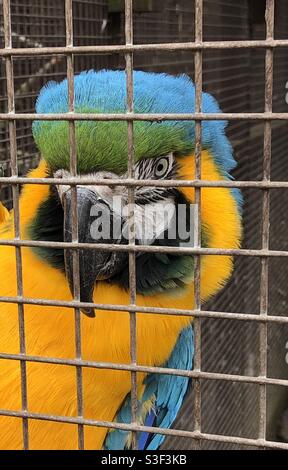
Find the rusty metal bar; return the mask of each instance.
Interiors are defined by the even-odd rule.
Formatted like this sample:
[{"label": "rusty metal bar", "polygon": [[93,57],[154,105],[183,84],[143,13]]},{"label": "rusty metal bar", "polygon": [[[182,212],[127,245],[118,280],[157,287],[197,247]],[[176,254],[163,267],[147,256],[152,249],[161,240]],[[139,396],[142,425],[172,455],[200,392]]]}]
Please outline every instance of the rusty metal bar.
[{"label": "rusty metal bar", "polygon": [[[163,187],[167,188],[172,187],[184,187],[227,188],[253,188],[262,190],[267,188],[274,189],[288,189],[288,181],[241,181],[219,180],[215,181],[207,180],[164,180],[151,180],[119,179],[115,178],[109,182],[109,186],[116,186],[135,187],[139,186],[148,187]],[[95,184],[95,179],[88,177],[73,177],[60,179],[58,178],[43,178],[9,177],[0,177],[0,184],[13,185],[23,184],[27,185],[31,184],[52,185],[68,185],[73,186],[81,184],[82,185],[90,185]],[[97,186],[107,186],[107,180],[103,179],[97,179]]]},{"label": "rusty metal bar", "polygon": [[[7,94],[8,113],[15,113],[14,77],[13,76],[13,60],[11,54],[5,57],[6,72]],[[11,163],[11,172],[12,178],[18,176],[17,155],[16,126],[16,121],[10,120],[9,125],[10,155]],[[4,37],[5,47],[8,49],[12,48],[11,12],[10,0],[3,0]],[[12,190],[14,213],[14,231],[15,239],[20,240],[21,236],[19,201],[19,185],[13,185]],[[21,355],[26,353],[25,337],[24,304],[18,304],[19,347]],[[22,411],[26,413],[28,408],[27,387],[27,379],[26,362],[21,360],[20,362]],[[17,290],[17,295],[22,297],[23,293],[22,259],[20,246],[15,247],[16,272]],[[23,446],[24,450],[29,450],[29,438],[28,419],[23,417],[22,423],[23,441]]]},{"label": "rusty metal bar", "polygon": [[[133,51],[125,53],[126,69],[127,112],[128,113],[134,113],[133,55]],[[134,121],[127,121],[127,128],[128,168],[128,178],[134,179]],[[137,320],[136,311],[130,311],[130,357],[132,365],[137,365]],[[133,45],[133,0],[125,0],[125,41],[126,45]],[[130,304],[136,305],[136,257],[135,252],[129,252],[129,286]],[[129,208],[128,212],[129,230],[129,246],[135,246],[134,207],[135,203],[134,186],[128,189],[128,200]],[[137,376],[137,371],[131,371],[131,424],[137,425],[138,403]],[[132,430],[132,440],[131,444],[133,450],[137,450],[137,433]]]},{"label": "rusty metal bar", "polygon": [[49,47],[11,48],[11,50],[4,48],[0,49],[0,56],[4,57],[8,55],[17,56],[27,56],[64,55],[73,52],[73,54],[97,54],[122,53],[122,54],[134,52],[135,53],[159,51],[167,52],[182,51],[212,50],[231,49],[253,49],[280,48],[288,46],[288,39],[282,39],[280,40],[266,40],[220,41],[187,42],[173,43],[142,44],[124,45],[104,45],[60,47]]},{"label": "rusty metal bar", "polygon": [[[66,56],[67,64],[68,100],[68,107],[69,113],[74,113],[74,60],[73,53],[71,52]],[[76,142],[75,121],[69,121],[69,140],[70,162],[70,172],[72,177],[77,177],[77,153]],[[73,48],[73,0],[65,0],[66,41],[67,48]],[[74,250],[72,254],[73,272],[73,297],[75,301],[80,301],[80,286],[79,263],[79,250]],[[72,242],[78,243],[78,221],[77,198],[77,186],[71,186],[72,218]],[[83,384],[82,369],[80,365],[76,365],[77,409],[77,413],[78,417],[83,417]],[[75,342],[76,358],[81,359],[82,350],[81,329],[81,314],[80,309],[76,307],[74,315],[75,331]],[[78,450],[84,450],[84,428],[83,424],[78,424]]]},{"label": "rusty metal bar", "polygon": [[[273,102],[273,59],[274,51],[271,49],[267,49],[265,63],[265,112],[272,112]],[[264,256],[261,260],[260,302],[260,316],[264,318],[268,317],[268,297],[269,275],[269,258]],[[271,154],[272,134],[271,121],[266,121],[264,127],[263,171],[263,179],[265,182],[270,180],[271,176]],[[270,211],[270,190],[268,188],[263,191],[262,216],[262,247],[265,251],[269,249]],[[259,357],[259,373],[261,377],[267,377],[267,362],[268,340],[268,323],[261,323],[259,327],[260,340]],[[259,404],[259,439],[266,439],[267,413],[267,391],[266,384],[260,385]],[[269,40],[274,38],[275,6],[274,0],[266,0],[266,10],[265,14],[266,22],[266,38]]]},{"label": "rusty metal bar", "polygon": [[76,113],[51,113],[47,114],[25,113],[17,113],[13,112],[8,114],[0,113],[0,121],[21,120],[68,121],[81,121],[83,120],[94,121],[154,121],[158,122],[165,121],[183,120],[194,121],[226,120],[230,121],[247,120],[259,121],[282,120],[288,120],[288,113],[271,113],[267,112],[259,113],[199,113],[179,114],[168,113],[164,114],[126,113],[113,114],[113,113],[102,114]]},{"label": "rusty metal bar", "polygon": [[261,323],[275,323],[284,324],[288,323],[288,313],[275,315],[270,315],[264,318],[258,314],[252,313],[247,314],[243,313],[200,310],[201,312],[194,310],[177,309],[152,307],[144,307],[132,304],[127,305],[103,304],[72,301],[66,301],[46,299],[41,299],[25,297],[20,297],[0,296],[0,302],[32,305],[49,306],[71,308],[94,308],[100,310],[107,310],[127,313],[136,310],[137,313],[148,313],[162,315],[171,315],[195,317],[227,319],[245,321],[249,321]]},{"label": "rusty metal bar", "polygon": [[[202,78],[202,51],[200,50],[195,52],[195,113],[201,113],[202,103],[202,89],[203,85]],[[201,255],[195,255],[194,282],[194,297],[195,309],[200,315],[201,309]],[[194,379],[194,431],[201,434],[201,379]],[[201,180],[201,160],[202,142],[201,138],[202,130],[202,125],[201,121],[195,121],[195,176],[197,180]],[[201,186],[195,189],[195,202],[197,214],[195,218],[194,237],[194,246],[201,249]],[[195,347],[194,364],[194,371],[201,372],[201,315],[194,318]],[[203,38],[203,0],[195,0],[195,42],[201,42]],[[193,445],[195,450],[201,450],[201,440],[194,440]]]},{"label": "rusty metal bar", "polygon": [[190,438],[218,442],[223,442],[262,448],[279,449],[288,450],[288,444],[284,443],[269,441],[262,439],[253,439],[229,436],[194,432],[192,431],[186,431],[152,427],[126,424],[122,424],[115,422],[100,421],[78,418],[31,413],[18,411],[2,410],[0,410],[0,415],[12,417],[23,417],[40,420],[74,424],[81,424],[87,426],[103,427],[111,429],[117,429],[125,431],[144,432],[165,435]]},{"label": "rusty metal bar", "polygon": [[115,251],[128,252],[159,253],[205,255],[237,256],[260,257],[288,257],[288,251],[245,249],[226,249],[204,248],[177,247],[163,246],[160,247],[152,245],[126,245],[100,244],[86,243],[64,242],[53,242],[10,239],[0,239],[0,245],[7,246],[43,247],[47,248],[66,249],[71,249],[75,250],[82,249],[88,249],[102,251]]},{"label": "rusty metal bar", "polygon": [[[273,95],[273,49],[288,46],[288,40],[274,40],[274,0],[266,0],[266,14],[267,32],[265,41],[231,41],[203,42],[203,0],[195,0],[195,42],[186,43],[133,45],[133,19],[132,0],[125,0],[125,29],[126,45],[73,47],[73,27],[72,0],[65,0],[66,38],[66,47],[32,48],[18,49],[12,48],[10,8],[10,0],[3,0],[5,44],[4,49],[0,49],[0,56],[5,57],[6,67],[8,103],[8,114],[0,113],[0,120],[9,121],[9,130],[12,177],[0,178],[0,183],[12,184],[13,194],[15,240],[0,240],[0,245],[15,247],[17,272],[17,297],[0,297],[0,302],[18,303],[19,322],[20,354],[0,353],[0,359],[20,360],[21,377],[22,411],[0,410],[0,415],[23,418],[23,440],[25,450],[29,445],[28,419],[38,419],[76,424],[78,428],[78,448],[84,449],[84,426],[95,426],[132,431],[133,448],[136,448],[136,432],[143,431],[192,438],[199,448],[203,440],[232,443],[264,448],[288,449],[288,444],[266,441],[266,385],[288,386],[288,380],[267,378],[267,328],[269,323],[288,323],[288,316],[268,316],[268,267],[270,257],[288,257],[288,251],[269,250],[269,209],[270,189],[288,188],[288,182],[271,180],[271,123],[275,120],[288,120],[288,113],[273,113],[272,107]],[[111,185],[126,185],[129,190],[130,221],[129,246],[78,244],[77,209],[77,184],[93,184],[95,180],[77,177],[77,162],[75,132],[75,122],[84,120],[97,121],[126,121],[128,130],[128,179],[111,180]],[[265,113],[205,114],[201,113],[202,75],[202,52],[206,50],[260,48],[266,49],[265,88]],[[157,51],[168,52],[186,50],[195,51],[195,114],[135,114],[133,110],[133,52]],[[201,121],[222,119],[264,121],[264,142],[263,181],[201,181]],[[262,250],[232,250],[201,248],[201,187],[254,188],[263,190]],[[195,187],[195,202],[198,206],[198,223],[196,229],[195,248],[136,246],[133,224],[134,187],[141,186],[173,187]],[[134,181],[133,176],[134,151],[133,146],[133,121],[189,120],[195,121],[195,170],[196,177],[194,181]],[[252,256],[261,258],[260,315],[207,311],[201,310],[200,285],[201,272],[200,255]],[[136,305],[136,276],[135,257],[138,252],[190,253],[195,255],[195,309],[188,310],[141,307]],[[201,322],[202,318],[218,318],[259,323],[260,343],[260,368],[259,377],[201,372]],[[252,439],[201,433],[201,379],[230,381],[257,384],[260,389],[259,412],[259,439]],[[125,53],[127,81],[127,114],[76,114],[74,107],[74,75],[73,58],[74,54],[111,53]],[[69,113],[43,115],[15,113],[13,77],[13,56],[41,56],[49,54],[65,55],[67,59],[67,69],[69,105]],[[195,381],[195,424],[193,432],[151,428],[137,425],[137,376],[138,372],[164,374],[192,377]],[[193,371],[137,366],[136,313],[151,313],[194,317],[196,342],[195,355],[195,367]],[[71,178],[58,180],[51,178],[19,178],[17,169],[16,122],[24,120],[61,120],[69,122],[70,163]],[[72,243],[44,242],[21,240],[19,206],[19,186],[21,184],[70,184],[72,193],[73,225]],[[129,252],[130,305],[125,306],[81,303],[79,288],[79,256],[77,251],[81,248]],[[60,249],[73,248],[74,300],[70,302],[45,299],[31,299],[23,297],[21,246],[32,247],[52,247]],[[80,307],[93,307],[103,310],[130,312],[131,365],[83,361],[81,357],[81,346]],[[75,309],[75,331],[76,359],[47,358],[27,355],[25,349],[24,304],[33,305],[60,306]],[[77,418],[31,413],[27,411],[26,362],[51,363],[75,367],[77,378]],[[131,371],[131,424],[108,423],[83,418],[82,367]],[[107,180],[97,181],[98,185],[107,185]]]},{"label": "rusty metal bar", "polygon": [[153,373],[163,375],[181,376],[196,379],[223,381],[260,385],[264,384],[277,386],[288,387],[288,380],[282,379],[277,379],[266,377],[239,375],[200,371],[190,370],[192,371],[185,370],[159,367],[155,367],[142,365],[124,364],[100,362],[83,360],[37,356],[7,353],[0,353],[0,360],[11,360],[18,361],[20,360],[28,362],[54,364],[75,367],[80,366],[85,368],[100,369],[115,370],[133,372]]}]

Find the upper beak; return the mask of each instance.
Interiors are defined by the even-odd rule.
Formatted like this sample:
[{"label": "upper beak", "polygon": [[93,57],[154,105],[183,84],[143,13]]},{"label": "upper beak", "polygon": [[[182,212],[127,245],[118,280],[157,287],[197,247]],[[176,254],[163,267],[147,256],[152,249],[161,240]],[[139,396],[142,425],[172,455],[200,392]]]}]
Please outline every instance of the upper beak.
[{"label": "upper beak", "polygon": [[[126,253],[120,252],[102,251],[97,249],[97,243],[111,243],[115,242],[111,233],[115,216],[107,203],[98,197],[96,193],[90,189],[85,187],[77,187],[78,239],[79,243],[91,243],[95,244],[95,249],[81,249],[77,250],[79,254],[79,277],[80,299],[81,302],[93,303],[93,294],[96,281],[101,279],[110,278],[115,274],[123,269],[124,264],[127,257]],[[64,242],[72,242],[72,203],[71,190],[67,190],[63,197],[64,219]],[[67,248],[64,252],[66,274],[71,292],[74,296],[74,277],[76,273],[73,273],[73,249]],[[101,220],[103,235],[99,237],[99,233],[93,229],[93,223],[95,223],[95,216],[97,217],[96,221]],[[90,317],[95,317],[95,312],[94,308],[82,308],[81,311]],[[119,220],[117,222],[119,226]]]}]

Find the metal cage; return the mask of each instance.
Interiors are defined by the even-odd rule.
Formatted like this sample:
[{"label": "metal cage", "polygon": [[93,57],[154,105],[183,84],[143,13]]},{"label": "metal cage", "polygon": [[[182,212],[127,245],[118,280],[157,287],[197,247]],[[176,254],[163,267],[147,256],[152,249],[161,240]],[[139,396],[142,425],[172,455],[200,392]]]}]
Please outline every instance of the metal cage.
[{"label": "metal cage", "polygon": [[[0,244],[14,246],[16,253],[18,292],[15,298],[0,297],[0,301],[18,304],[20,354],[10,354],[0,350],[0,359],[20,361],[22,410],[0,410],[0,415],[22,418],[23,424],[23,449],[29,449],[29,419],[50,420],[78,425],[78,449],[85,449],[84,425],[132,430],[134,449],[136,445],[136,432],[143,430],[168,435],[163,448],[191,449],[266,448],[288,449],[288,445],[277,438],[277,424],[283,410],[288,407],[288,364],[285,360],[288,346],[287,289],[288,264],[287,234],[288,220],[285,213],[288,184],[288,161],[286,156],[288,72],[287,46],[288,6],[286,0],[244,0],[238,4],[230,0],[168,0],[162,3],[154,1],[62,0],[0,0],[3,7],[0,17],[0,155],[3,173],[0,177],[2,199],[15,213],[15,240],[0,240]],[[105,250],[124,250],[129,252],[130,306],[94,305],[97,309],[130,312],[131,365],[89,362],[81,359],[80,309],[83,305],[79,300],[79,263],[77,251],[81,246],[77,240],[77,210],[74,209],[73,258],[75,298],[73,302],[63,302],[56,299],[31,299],[23,296],[21,256],[21,246],[51,246],[51,242],[24,240],[20,238],[19,199],[20,184],[71,184],[75,209],[76,205],[77,167],[75,120],[127,121],[128,156],[128,179],[114,182],[129,187],[129,201],[133,206],[135,182],[133,178],[133,122],[137,120],[172,120],[177,119],[194,120],[196,124],[196,180],[181,182],[181,186],[194,186],[200,223],[201,187],[239,187],[244,193],[244,241],[240,250],[223,250],[202,247],[199,229],[196,248],[163,248],[164,251],[192,253],[195,257],[195,305],[189,310],[146,308],[137,306],[135,270],[135,254],[139,251],[152,252],[160,248],[136,246],[131,225],[129,247],[101,246]],[[154,314],[185,315],[193,317],[196,341],[194,368],[191,372],[137,365],[136,348],[136,332],[137,312],[150,312]],[[196,107],[194,115],[142,115],[133,113],[133,68],[174,73],[186,73],[194,77],[196,89]],[[192,378],[192,387],[174,429],[155,429],[136,425],[137,399],[136,371],[184,375]],[[26,353],[24,312],[26,304],[66,306],[75,309],[75,327],[76,356],[74,360],[30,356]],[[87,367],[130,371],[132,391],[132,424],[109,423],[83,418],[82,370]],[[76,368],[78,417],[43,415],[30,412],[26,372],[27,363],[32,361],[70,366]],[[127,113],[122,115],[74,114],[74,73],[90,68],[124,68],[127,76]],[[26,179],[21,176],[38,162],[39,156],[32,140],[31,121],[36,120],[67,120],[69,124],[71,180]],[[229,119],[228,135],[233,145],[239,166],[234,175],[236,181],[214,182],[201,180],[201,121]],[[234,274],[228,285],[209,303],[200,305],[200,274],[201,254],[231,254],[236,257]],[[67,76],[69,89],[69,114],[41,115],[33,113],[35,97],[42,85],[50,79],[61,79]],[[203,89],[214,93],[225,113],[216,115],[201,113],[201,97]],[[180,181],[168,181],[165,186],[178,186]],[[145,181],[146,186],[155,186],[155,181]],[[81,185],[89,184],[89,180],[81,180]],[[59,248],[68,246],[54,243]]]}]

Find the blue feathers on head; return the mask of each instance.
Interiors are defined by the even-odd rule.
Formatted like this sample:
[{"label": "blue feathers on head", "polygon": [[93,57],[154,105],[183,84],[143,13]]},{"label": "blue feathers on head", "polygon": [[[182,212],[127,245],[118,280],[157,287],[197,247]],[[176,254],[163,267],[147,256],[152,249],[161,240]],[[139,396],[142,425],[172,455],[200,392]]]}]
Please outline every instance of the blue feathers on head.
[{"label": "blue feathers on head", "polygon": [[[127,163],[127,127],[125,122],[109,122],[84,121],[76,123],[77,151],[79,168],[80,172],[93,171],[93,166],[112,171],[123,171]],[[134,113],[169,113],[184,114],[195,113],[195,86],[187,75],[173,76],[162,73],[154,73],[134,71]],[[75,112],[104,113],[125,113],[127,96],[126,91],[126,76],[124,71],[97,71],[89,70],[75,76]],[[148,157],[152,158],[171,152],[184,156],[194,151],[195,144],[195,121],[134,122],[135,161]],[[34,136],[43,157],[53,166],[61,160],[62,167],[69,167],[69,135],[67,122],[35,121],[33,125]],[[210,151],[218,167],[225,177],[230,178],[229,172],[236,166],[231,145],[225,134],[226,121],[202,121],[202,148]],[[36,104],[36,113],[68,113],[68,88],[66,79],[60,83],[50,82],[41,91]],[[215,99],[209,93],[202,93],[202,112],[207,113],[220,113],[221,111]],[[241,197],[239,191],[233,190],[233,194],[239,201]]]}]

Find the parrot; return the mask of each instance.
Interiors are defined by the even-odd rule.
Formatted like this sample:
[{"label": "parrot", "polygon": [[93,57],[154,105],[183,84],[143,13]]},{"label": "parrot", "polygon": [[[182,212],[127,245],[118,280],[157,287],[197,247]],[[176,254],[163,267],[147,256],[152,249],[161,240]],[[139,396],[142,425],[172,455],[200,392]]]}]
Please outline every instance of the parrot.
[{"label": "parrot", "polygon": [[[75,120],[75,129],[78,183],[77,190],[78,242],[95,244],[95,249],[79,248],[79,289],[81,302],[116,306],[112,309],[81,308],[81,358],[86,361],[130,365],[130,313],[116,308],[130,305],[129,278],[129,254],[124,251],[97,250],[97,243],[127,244],[127,226],[128,188],[111,182],[127,177],[128,154],[127,125],[125,121]],[[141,121],[133,122],[134,177],[137,181],[134,192],[135,245],[181,246],[180,236],[168,237],[170,226],[180,226],[184,216],[191,217],[190,207],[195,203],[195,187],[141,186],[141,181],[195,180],[195,120]],[[137,307],[161,307],[163,314],[136,312],[137,365],[193,370],[194,345],[193,316],[165,315],[165,309],[193,309],[195,305],[194,292],[195,256],[186,252],[155,252],[137,251],[135,258]],[[32,124],[33,136],[40,153],[39,165],[27,174],[27,183],[22,185],[19,203],[21,240],[71,243],[73,223],[71,186],[63,184],[29,184],[29,178],[71,178],[69,122],[60,120],[36,120]],[[78,449],[78,424],[37,419],[38,414],[71,418],[78,416],[75,365],[27,360],[26,364],[27,410],[37,415],[28,421],[29,449],[69,450]],[[157,433],[157,428],[169,429],[173,425],[189,388],[189,377],[137,371],[137,424],[155,427],[155,433],[137,432],[138,450],[157,450],[166,436]],[[67,302],[73,300],[73,267],[71,247],[34,246],[21,246],[23,298],[54,299]],[[76,357],[74,308],[66,306],[32,304],[24,304],[25,350],[28,356],[69,360]],[[84,419],[131,424],[131,371],[88,367],[82,367]],[[210,248],[235,249],[240,247],[242,233],[241,194],[238,189],[229,187],[202,187],[201,192],[201,246]],[[134,113],[170,113],[187,114],[195,112],[195,87],[190,77],[134,70],[133,77]],[[126,72],[122,70],[86,70],[74,76],[74,113],[125,113],[127,108]],[[227,122],[223,120],[206,120],[202,122],[201,179],[209,181],[232,180],[231,172],[236,166],[232,147],[226,135]],[[233,270],[233,256],[201,254],[201,302],[207,301],[226,284]],[[2,357],[0,361],[0,410],[17,411],[22,409],[20,360]],[[104,428],[84,424],[84,449],[122,450],[131,448],[133,439],[130,430]],[[0,353],[20,354],[17,302],[0,302]],[[36,114],[69,113],[68,78],[60,82],[51,81],[41,89],[36,102]],[[2,244],[0,248],[0,296],[17,297],[17,280],[15,247]],[[0,417],[0,449],[23,449],[22,417],[3,413]],[[6,240],[14,239],[14,216],[12,212],[1,219],[0,238]],[[219,105],[213,96],[202,91],[202,113],[221,113]],[[116,223],[116,233],[102,229],[106,222]],[[94,184],[81,186],[81,178],[89,178]],[[97,185],[97,181],[107,179],[107,186]],[[166,203],[168,217],[161,217]],[[122,204],[114,205],[114,198]]]},{"label": "parrot", "polygon": [[10,215],[8,210],[0,201],[0,225],[8,220]]},{"label": "parrot", "polygon": [[[9,210],[0,202],[0,225],[9,219],[10,215]],[[4,175],[4,170],[3,165],[0,164],[0,176],[3,177]]]}]

